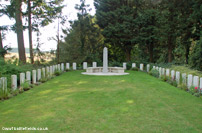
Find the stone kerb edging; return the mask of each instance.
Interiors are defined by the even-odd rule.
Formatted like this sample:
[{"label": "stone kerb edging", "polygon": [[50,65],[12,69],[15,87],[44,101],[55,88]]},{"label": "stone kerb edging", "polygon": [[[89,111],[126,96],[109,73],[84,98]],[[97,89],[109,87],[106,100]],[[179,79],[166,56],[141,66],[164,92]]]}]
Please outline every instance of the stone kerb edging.
[{"label": "stone kerb edging", "polygon": [[[49,66],[34,70],[28,71],[24,73],[20,73],[20,77],[19,78],[20,83],[18,86],[17,79],[18,81],[17,75],[11,75],[11,91],[14,92],[18,90],[21,91],[25,90],[26,88],[30,88],[29,89],[35,85],[39,85],[39,84],[44,82],[48,80],[49,79],[53,78],[56,72],[59,72],[59,74],[65,72],[65,68],[64,63],[60,63],[62,64],[53,65]],[[0,99],[8,99],[7,96],[8,98],[7,92],[8,94],[7,78],[5,77],[0,77]],[[70,68],[70,67],[69,63],[66,63],[66,70],[69,70]],[[6,97],[4,98],[2,98],[1,95]],[[14,93],[13,95],[15,95]]]}]

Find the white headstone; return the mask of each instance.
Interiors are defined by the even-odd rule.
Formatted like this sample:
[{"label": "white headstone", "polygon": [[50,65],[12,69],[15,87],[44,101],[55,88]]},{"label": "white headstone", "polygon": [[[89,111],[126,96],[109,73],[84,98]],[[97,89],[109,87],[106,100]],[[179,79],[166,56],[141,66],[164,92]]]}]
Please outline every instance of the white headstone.
[{"label": "white headstone", "polygon": [[132,68],[135,68],[136,67],[136,63],[132,63]]},{"label": "white headstone", "polygon": [[162,68],[162,76],[165,76],[165,68]]},{"label": "white headstone", "polygon": [[97,67],[97,62],[93,62],[93,67]]},{"label": "white headstone", "polygon": [[150,64],[147,64],[147,72],[151,71],[150,70]]},{"label": "white headstone", "polygon": [[170,74],[170,69],[166,69],[166,76],[168,76],[169,78]]},{"label": "white headstone", "polygon": [[186,85],[186,81],[187,77],[186,79],[186,73],[183,73],[182,76],[182,83]]},{"label": "white headstone", "polygon": [[36,84],[36,70],[32,70],[32,83],[35,84]]},{"label": "white headstone", "polygon": [[159,71],[159,77],[161,77],[162,73],[162,68],[160,66]]},{"label": "white headstone", "polygon": [[46,70],[46,75],[48,79],[50,76],[50,69],[47,65]]},{"label": "white headstone", "polygon": [[61,68],[59,63],[57,67],[59,72],[60,70],[61,72]]},{"label": "white headstone", "polygon": [[58,65],[54,65],[55,67],[54,66],[55,70],[53,71],[58,71]]},{"label": "white headstone", "polygon": [[200,78],[200,91],[202,94],[202,78]]},{"label": "white headstone", "polygon": [[157,72],[159,69],[159,67],[156,67]]},{"label": "white headstone", "polygon": [[194,76],[193,79],[193,86],[195,87],[199,87],[199,76]]},{"label": "white headstone", "polygon": [[3,92],[7,92],[7,78],[5,77],[1,77],[0,80],[0,89],[1,87]]},{"label": "white headstone", "polygon": [[75,61],[73,64],[73,70],[77,70],[77,67]]},{"label": "white headstone", "polygon": [[171,79],[174,80],[175,80],[175,71],[173,69],[171,72]]},{"label": "white headstone", "polygon": [[22,85],[25,81],[25,73],[20,73],[20,85]]},{"label": "white headstone", "polygon": [[55,66],[53,64],[52,69],[52,76],[55,72]]},{"label": "white headstone", "polygon": [[32,72],[28,71],[26,73],[26,79],[29,83],[30,85],[31,83],[31,73]]},{"label": "white headstone", "polygon": [[140,70],[143,71],[144,69],[144,64],[140,64]]},{"label": "white headstone", "polygon": [[83,62],[83,69],[86,70],[87,68],[87,62]]},{"label": "white headstone", "polygon": [[68,63],[66,63],[66,69],[70,70],[68,69],[70,69],[70,64]]},{"label": "white headstone", "polygon": [[127,67],[125,61],[123,64],[123,67],[126,71]]},{"label": "white headstone", "polygon": [[11,87],[14,92],[17,88],[17,75],[12,75],[11,78]]},{"label": "white headstone", "polygon": [[41,77],[41,69],[38,69],[37,72],[37,81],[40,81]]},{"label": "white headstone", "polygon": [[64,69],[64,63],[61,63],[61,70],[63,73]]},{"label": "white headstone", "polygon": [[42,75],[44,79],[46,76],[46,72],[45,68],[42,68]]},{"label": "white headstone", "polygon": [[50,66],[50,69],[49,71],[51,78],[53,74],[53,66]]},{"label": "white headstone", "polygon": [[192,86],[193,82],[193,77],[190,73],[188,76],[187,85],[187,87],[190,88]]},{"label": "white headstone", "polygon": [[105,47],[103,50],[103,73],[108,73],[108,49]]},{"label": "white headstone", "polygon": [[179,85],[180,83],[180,72],[178,71],[176,71],[176,81]]},{"label": "white headstone", "polygon": [[157,66],[153,66],[152,70],[153,68],[155,71],[156,67]]}]

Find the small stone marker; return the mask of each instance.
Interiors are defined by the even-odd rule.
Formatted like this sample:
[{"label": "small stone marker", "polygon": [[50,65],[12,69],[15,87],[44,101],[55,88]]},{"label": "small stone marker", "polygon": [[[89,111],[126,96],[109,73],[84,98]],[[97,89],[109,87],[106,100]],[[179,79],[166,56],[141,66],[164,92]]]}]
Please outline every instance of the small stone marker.
[{"label": "small stone marker", "polygon": [[176,71],[176,81],[179,85],[180,83],[180,72],[178,71]]},{"label": "small stone marker", "polygon": [[162,68],[162,75],[165,76],[165,68]]},{"label": "small stone marker", "polygon": [[12,75],[11,78],[11,87],[14,92],[17,88],[17,75]]},{"label": "small stone marker", "polygon": [[123,67],[126,71],[127,67],[125,61],[123,64]]},{"label": "small stone marker", "polygon": [[73,70],[77,70],[77,67],[75,61],[73,64]]},{"label": "small stone marker", "polygon": [[186,79],[186,73],[183,73],[182,76],[182,83],[186,85],[186,81],[187,77]]},{"label": "small stone marker", "polygon": [[175,80],[175,71],[173,69],[171,72],[171,79],[174,80]]},{"label": "small stone marker", "polygon": [[1,77],[0,80],[0,89],[1,87],[3,92],[7,92],[7,78],[5,77]]},{"label": "small stone marker", "polygon": [[53,73],[53,66],[50,66],[50,71],[49,69],[50,77],[52,77]]},{"label": "small stone marker", "polygon": [[97,67],[97,62],[93,62],[93,67]]},{"label": "small stone marker", "polygon": [[59,63],[57,67],[59,72],[60,70],[61,72],[61,67]]},{"label": "small stone marker", "polygon": [[47,65],[46,70],[46,74],[47,78],[50,78],[50,69]]},{"label": "small stone marker", "polygon": [[68,63],[66,63],[66,69],[70,70],[68,69],[70,69],[70,64]]},{"label": "small stone marker", "polygon": [[144,64],[140,64],[140,70],[143,71],[144,69]]},{"label": "small stone marker", "polygon": [[168,76],[169,78],[170,74],[170,69],[166,69],[166,76]]},{"label": "small stone marker", "polygon": [[55,66],[53,64],[52,69],[52,76],[55,72]]},{"label": "small stone marker", "polygon": [[64,63],[61,63],[61,71],[64,72]]},{"label": "small stone marker", "polygon": [[150,64],[147,64],[147,72],[151,71],[150,70]]},{"label": "small stone marker", "polygon": [[35,84],[36,84],[36,70],[32,70],[32,83]]},{"label": "small stone marker", "polygon": [[194,76],[193,79],[193,86],[195,87],[199,87],[199,76]]},{"label": "small stone marker", "polygon": [[153,66],[152,70],[153,68],[155,71],[156,67],[157,66]]},{"label": "small stone marker", "polygon": [[83,69],[86,70],[87,68],[87,62],[83,62]]},{"label": "small stone marker", "polygon": [[162,68],[160,66],[159,71],[159,77],[161,77],[162,73]]},{"label": "small stone marker", "polygon": [[41,69],[38,69],[37,72],[37,81],[40,81],[41,77]]},{"label": "small stone marker", "polygon": [[55,65],[55,71],[58,71],[58,65]]},{"label": "small stone marker", "polygon": [[20,84],[21,86],[24,82],[25,84],[25,73],[20,73]]},{"label": "small stone marker", "polygon": [[193,81],[193,77],[190,73],[188,76],[187,85],[187,86],[189,89],[192,85]]},{"label": "small stone marker", "polygon": [[26,79],[29,83],[30,85],[31,83],[31,73],[32,72],[28,71],[26,73]]},{"label": "small stone marker", "polygon": [[132,68],[135,68],[136,67],[136,63],[132,63]]},{"label": "small stone marker", "polygon": [[159,69],[159,67],[156,67],[157,72]]},{"label": "small stone marker", "polygon": [[202,78],[200,78],[200,91],[202,94]]},{"label": "small stone marker", "polygon": [[42,68],[42,75],[44,79],[46,76],[46,72],[45,68]]}]

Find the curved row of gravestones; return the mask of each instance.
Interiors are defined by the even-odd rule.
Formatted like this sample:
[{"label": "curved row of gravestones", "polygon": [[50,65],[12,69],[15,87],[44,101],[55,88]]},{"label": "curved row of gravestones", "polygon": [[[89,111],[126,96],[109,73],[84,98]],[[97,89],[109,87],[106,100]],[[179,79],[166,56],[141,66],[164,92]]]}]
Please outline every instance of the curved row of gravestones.
[{"label": "curved row of gravestones", "polygon": [[[60,64],[54,65],[45,67],[40,69],[29,71],[28,71],[25,73],[20,73],[20,86],[21,86],[26,82],[28,82],[30,84],[37,84],[38,81],[39,83],[42,78],[46,78],[49,79],[53,77],[54,73],[57,71],[64,72],[64,63],[62,63]],[[7,86],[7,78],[5,77],[1,77],[0,80],[0,93],[4,93],[8,91]],[[14,91],[18,88],[17,79],[17,75],[11,75],[11,87],[12,91]]]},{"label": "curved row of gravestones", "polygon": [[[32,70],[32,75],[30,71],[28,71],[25,73],[20,73],[20,85],[21,85],[26,81],[27,81],[31,84],[35,84],[40,81],[42,77],[45,78],[52,78],[56,70],[57,71],[64,72],[64,63],[63,63],[55,65],[49,66],[48,66],[45,68],[34,70]],[[201,77],[199,82],[199,76],[194,76],[190,74],[189,73],[188,77],[186,73],[180,74],[179,70],[175,72],[174,70],[167,69],[159,67],[153,66],[152,70],[153,69],[159,71],[159,77],[164,76],[162,75],[166,76],[171,77],[172,80],[176,80],[177,83],[180,84],[180,78],[182,78],[182,83],[187,85],[188,89],[189,88],[192,86],[202,89],[202,79]],[[7,91],[7,78],[5,77],[1,77],[0,80],[0,89],[4,90],[2,91]],[[12,75],[11,78],[11,88],[12,90],[16,90],[18,86],[17,83],[17,75]],[[75,63],[72,64],[72,69],[75,70],[77,70],[77,64]],[[148,73],[151,69],[150,64],[147,64],[146,69],[146,70]],[[83,68],[84,70],[87,69],[87,62],[83,62]],[[144,64],[140,64],[140,68],[138,68],[142,71],[144,71]],[[70,68],[70,63],[66,63],[66,70],[69,70]],[[97,67],[97,62],[93,62],[92,65],[92,67]],[[126,69],[127,69],[127,63],[123,63],[123,68]],[[138,67],[136,65],[136,63],[132,63],[132,68]]]},{"label": "curved row of gravestones", "polygon": [[[182,73],[182,74],[178,71],[168,69],[156,66],[152,66],[154,67],[152,69],[157,70],[159,73],[159,77],[164,76],[170,77],[173,81],[175,80],[179,86],[179,84],[183,84],[186,85],[189,90],[193,85],[193,87],[197,87],[200,92],[200,89],[202,89],[202,77],[199,78],[199,76],[194,76],[190,74],[188,76],[186,73]],[[151,68],[149,63],[148,65],[147,63],[146,70],[148,72],[150,72]],[[144,71],[144,64],[140,64],[140,70],[143,71]],[[133,62],[132,67],[136,67],[136,63],[134,63]],[[125,63],[123,65],[126,69],[126,63]],[[201,92],[202,94],[202,91]]]},{"label": "curved row of gravestones", "polygon": [[[11,87],[12,91],[15,91],[18,87],[19,86],[21,87],[25,82],[29,82],[29,84],[37,84],[38,81],[39,83],[42,78],[48,78],[46,79],[52,78],[54,74],[56,71],[63,72],[64,72],[64,63],[62,63],[60,64],[54,65],[45,67],[45,68],[38,69],[36,70],[32,70],[32,72],[28,71],[25,73],[20,73],[20,83],[18,86],[17,81],[17,75],[11,75]],[[0,77],[0,93],[3,93],[8,91],[7,84],[7,78],[5,77]],[[72,69],[75,70],[77,70],[77,64],[75,63],[72,64]],[[66,70],[70,70],[70,63],[66,63]],[[87,62],[84,62],[83,65],[83,69],[87,69]],[[93,62],[93,66],[91,67],[97,67],[97,63],[95,62]]]}]

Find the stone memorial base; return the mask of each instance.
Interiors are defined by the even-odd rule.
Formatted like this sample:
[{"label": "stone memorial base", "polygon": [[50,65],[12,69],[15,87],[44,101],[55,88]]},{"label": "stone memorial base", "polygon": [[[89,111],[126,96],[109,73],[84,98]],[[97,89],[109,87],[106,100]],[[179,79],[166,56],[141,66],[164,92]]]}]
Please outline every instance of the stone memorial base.
[{"label": "stone memorial base", "polygon": [[96,75],[105,76],[120,75],[126,75],[130,73],[125,73],[124,70],[124,68],[120,67],[108,67],[108,72],[107,73],[103,73],[103,67],[90,67],[85,70],[87,71],[82,73],[82,74],[87,75]]}]

